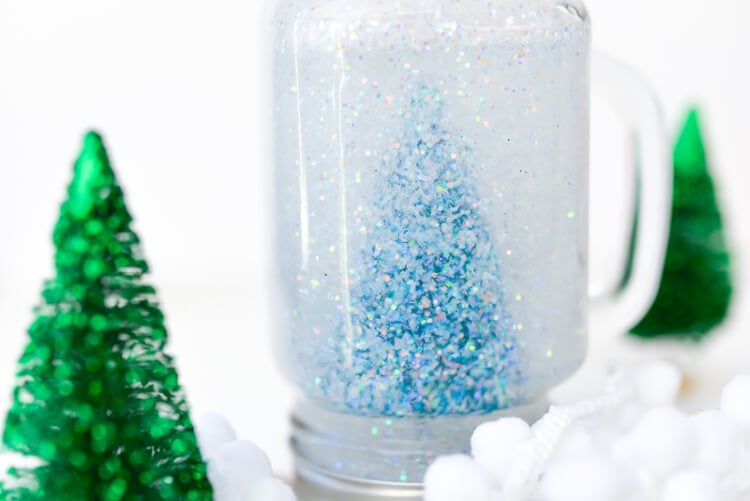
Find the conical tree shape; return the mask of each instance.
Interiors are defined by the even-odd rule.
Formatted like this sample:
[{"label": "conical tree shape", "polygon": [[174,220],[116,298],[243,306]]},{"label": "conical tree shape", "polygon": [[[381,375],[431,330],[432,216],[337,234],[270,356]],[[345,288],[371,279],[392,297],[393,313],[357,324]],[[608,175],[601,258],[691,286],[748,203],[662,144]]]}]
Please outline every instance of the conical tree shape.
[{"label": "conical tree shape", "polygon": [[142,280],[149,269],[139,250],[139,239],[131,228],[131,218],[100,137],[94,133],[87,134],[54,234],[56,278],[45,285],[42,302],[29,332],[30,340],[21,358],[13,404],[6,421],[3,441],[10,450],[42,459],[45,465],[31,470],[11,472],[21,486],[7,486],[6,499],[115,501],[124,500],[209,500],[213,496],[172,358],[163,352],[167,337],[162,313],[155,298],[155,289]]},{"label": "conical tree shape", "polygon": [[500,267],[489,228],[480,213],[481,201],[469,163],[469,149],[442,127],[442,105],[439,92],[423,88],[413,98],[404,119],[404,131],[398,150],[382,165],[383,181],[373,205],[372,216],[362,250],[363,269],[357,293],[352,303],[351,325],[341,329],[351,329],[354,342],[352,358],[336,364],[348,373],[335,379],[349,381],[344,398],[350,409],[363,414],[410,416],[489,412],[509,405],[516,375],[513,356],[517,346],[511,334],[503,303]]},{"label": "conical tree shape", "polygon": [[704,142],[702,138],[698,111],[691,108],[674,150],[674,190],[670,233],[662,278],[655,301],[647,315],[632,331],[635,335],[646,337],[665,335],[677,335],[699,340],[726,317],[732,294],[732,283],[730,271],[730,255],[727,249],[722,228],[722,219],[708,166]]}]

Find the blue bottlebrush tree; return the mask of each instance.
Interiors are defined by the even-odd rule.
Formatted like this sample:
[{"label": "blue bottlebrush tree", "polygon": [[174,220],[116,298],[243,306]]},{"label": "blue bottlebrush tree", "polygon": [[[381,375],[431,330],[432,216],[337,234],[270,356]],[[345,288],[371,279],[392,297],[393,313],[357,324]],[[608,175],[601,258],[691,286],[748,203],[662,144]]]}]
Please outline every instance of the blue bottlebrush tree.
[{"label": "blue bottlebrush tree", "polygon": [[423,87],[412,100],[404,116],[404,129],[399,148],[382,166],[382,183],[373,205],[371,227],[364,240],[359,288],[352,301],[351,328],[352,336],[351,359],[345,364],[349,382],[344,400],[350,409],[360,413],[401,416],[455,414],[490,411],[507,406],[515,398],[511,394],[512,381],[517,373],[513,356],[517,348],[503,304],[500,265],[489,229],[481,214],[482,204],[471,168],[467,161],[469,150],[453,135],[441,126],[443,105],[437,92]]}]

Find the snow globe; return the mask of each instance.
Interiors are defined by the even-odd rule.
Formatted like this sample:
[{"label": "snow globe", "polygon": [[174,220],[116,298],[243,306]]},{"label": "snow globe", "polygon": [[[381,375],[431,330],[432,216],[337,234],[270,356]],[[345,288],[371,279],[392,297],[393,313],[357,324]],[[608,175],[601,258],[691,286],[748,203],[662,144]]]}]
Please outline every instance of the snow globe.
[{"label": "snow globe", "polygon": [[[473,428],[494,416],[508,414],[532,418],[545,411],[547,391],[575,371],[585,356],[588,312],[587,270],[590,26],[585,9],[578,0],[359,0],[290,0],[279,2],[273,16],[273,153],[275,176],[275,255],[280,327],[277,345],[286,372],[301,394],[292,419],[292,440],[298,473],[307,479],[352,490],[417,492],[426,466],[438,455],[465,450]],[[655,288],[667,211],[667,157],[653,104],[635,84],[629,90],[610,93],[631,118],[642,145],[639,238],[631,281],[619,295],[604,302],[603,314],[622,320],[642,313]],[[607,70],[613,88],[624,89],[630,81],[615,67]]]}]

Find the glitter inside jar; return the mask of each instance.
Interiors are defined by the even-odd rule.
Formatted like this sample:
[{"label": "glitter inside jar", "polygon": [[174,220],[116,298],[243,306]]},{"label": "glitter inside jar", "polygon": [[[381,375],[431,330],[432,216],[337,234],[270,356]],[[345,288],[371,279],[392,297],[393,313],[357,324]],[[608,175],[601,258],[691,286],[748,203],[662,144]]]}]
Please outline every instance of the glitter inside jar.
[{"label": "glitter inside jar", "polygon": [[[452,418],[467,420],[536,402],[580,364],[585,350],[584,329],[588,138],[588,24],[582,7],[544,0],[517,2],[474,0],[462,1],[346,2],[335,0],[286,3],[278,12],[273,76],[276,186],[276,256],[283,323],[279,345],[286,371],[301,391],[305,403],[295,416],[302,421],[316,412],[360,422],[368,440],[388,440],[384,419],[396,420],[399,432],[419,443],[419,433],[409,434],[409,423]],[[343,465],[345,474],[402,481],[402,473],[356,472]],[[406,468],[406,478],[419,477],[419,470]]]}]

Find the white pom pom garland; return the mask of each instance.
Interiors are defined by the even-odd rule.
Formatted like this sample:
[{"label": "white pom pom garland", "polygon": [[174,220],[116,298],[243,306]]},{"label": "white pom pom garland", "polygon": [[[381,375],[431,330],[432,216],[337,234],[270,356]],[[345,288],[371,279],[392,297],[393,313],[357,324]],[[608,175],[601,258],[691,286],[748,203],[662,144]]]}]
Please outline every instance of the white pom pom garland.
[{"label": "white pom pom garland", "polygon": [[698,470],[687,470],[675,474],[668,478],[665,484],[664,493],[662,497],[663,501],[724,501],[727,499],[722,494],[720,485],[717,479],[707,472]]},{"label": "white pom pom garland", "polygon": [[639,402],[649,406],[671,405],[676,401],[682,382],[682,375],[677,367],[667,362],[653,362],[641,366],[635,369],[633,377],[635,386],[636,396]]},{"label": "white pom pom garland", "polygon": [[723,390],[720,410],[708,410],[690,416],[673,406],[682,385],[682,376],[674,365],[656,361],[630,370],[619,371],[607,381],[605,394],[599,398],[564,407],[552,406],[547,414],[531,427],[519,419],[507,418],[483,424],[475,430],[471,442],[473,456],[451,456],[440,458],[429,468],[425,477],[425,497],[427,501],[490,499],[494,501],[713,501],[750,500],[750,375],[737,376]]},{"label": "white pom pom garland", "polygon": [[750,374],[743,374],[736,377],[723,388],[720,408],[722,412],[745,428],[750,430]]},{"label": "white pom pom garland", "polygon": [[236,434],[230,423],[223,416],[213,413],[209,413],[199,416],[194,422],[195,429],[197,436],[199,448],[204,459],[212,458],[221,446],[232,441],[236,440]]},{"label": "white pom pom garland", "polygon": [[201,417],[195,421],[195,428],[201,451],[208,467],[208,475],[214,491],[214,501],[295,501],[295,495],[289,487],[278,479],[273,478],[270,460],[262,450],[249,441],[237,440],[234,431],[228,421],[220,415],[208,414]]},{"label": "white pom pom garland", "polygon": [[472,456],[491,476],[499,484],[504,483],[506,475],[515,461],[517,461],[521,446],[529,441],[532,435],[530,426],[520,418],[509,417],[492,422],[485,423],[476,428],[471,439]]},{"label": "white pom pom garland", "polygon": [[427,471],[424,481],[425,485],[424,497],[425,501],[493,501],[493,494],[490,480],[485,472],[470,456],[462,455],[451,455],[438,458]]},{"label": "white pom pom garland", "polygon": [[640,469],[653,476],[662,477],[671,473],[684,466],[691,457],[693,445],[688,417],[674,407],[658,407],[647,412],[631,432],[624,437],[626,453],[627,457]]}]

